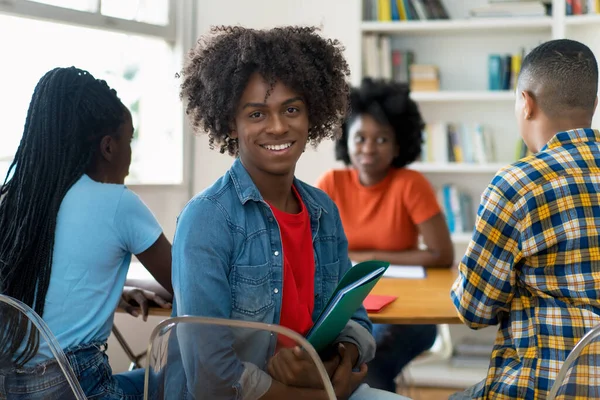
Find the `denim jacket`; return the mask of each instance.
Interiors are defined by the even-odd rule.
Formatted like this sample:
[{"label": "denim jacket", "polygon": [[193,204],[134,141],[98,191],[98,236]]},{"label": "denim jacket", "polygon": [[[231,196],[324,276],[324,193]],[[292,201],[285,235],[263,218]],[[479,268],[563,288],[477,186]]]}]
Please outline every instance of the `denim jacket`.
[{"label": "denim jacket", "polygon": [[[229,171],[210,187],[193,198],[179,216],[173,246],[173,283],[177,316],[190,315],[244,320],[278,324],[280,320],[282,293],[283,250],[279,227],[270,208],[264,200],[240,160],[236,159]],[[294,178],[294,183],[309,213],[312,231],[315,266],[314,303],[313,322],[319,316],[342,276],[352,266],[348,254],[348,246],[337,207],[324,192]],[[210,358],[216,373],[210,378],[229,379],[238,399],[258,399],[270,388],[271,377],[265,372],[267,360],[275,353],[276,338],[270,334],[267,340],[253,340],[251,332],[237,330],[228,335],[218,329],[220,341],[208,338],[188,337],[200,347],[204,363]],[[375,342],[371,333],[372,326],[362,305],[336,340],[355,343],[360,351],[359,363],[370,361],[375,354]],[[215,342],[223,343],[231,339],[230,349],[236,349],[236,355],[224,356],[215,346]],[[199,360],[185,360],[185,356],[192,357],[188,351],[182,350],[184,369],[192,368]],[[251,346],[239,346],[235,344],[250,342]]]}]

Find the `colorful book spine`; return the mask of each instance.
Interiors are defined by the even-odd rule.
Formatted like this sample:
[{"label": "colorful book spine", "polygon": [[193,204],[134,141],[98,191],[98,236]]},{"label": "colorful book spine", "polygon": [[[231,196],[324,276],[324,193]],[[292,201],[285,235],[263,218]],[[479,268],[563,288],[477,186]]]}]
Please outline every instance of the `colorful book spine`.
[{"label": "colorful book spine", "polygon": [[378,0],[378,20],[382,22],[392,21],[392,12],[390,0]]},{"label": "colorful book spine", "polygon": [[491,132],[479,123],[457,123],[433,122],[426,125],[423,140],[421,161],[431,163],[450,163],[454,162],[458,163],[479,164],[491,163],[496,162],[496,150]]}]

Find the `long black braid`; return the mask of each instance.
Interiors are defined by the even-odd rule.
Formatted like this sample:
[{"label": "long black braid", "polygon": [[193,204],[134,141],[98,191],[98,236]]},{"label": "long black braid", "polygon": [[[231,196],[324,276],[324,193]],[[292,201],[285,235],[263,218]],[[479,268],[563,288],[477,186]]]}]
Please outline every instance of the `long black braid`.
[{"label": "long black braid", "polygon": [[[38,83],[31,100],[21,141],[3,184],[0,188],[0,292],[22,301],[43,317],[46,294],[50,280],[57,215],[64,196],[71,187],[86,171],[93,159],[103,136],[115,133],[124,120],[125,109],[115,92],[104,81],[96,79],[86,71],[70,67],[53,69],[45,74]],[[16,313],[3,313],[0,334],[0,360],[22,366],[37,353],[39,338],[34,328],[29,332],[27,321]],[[19,351],[21,344],[26,341],[24,351]]]}]

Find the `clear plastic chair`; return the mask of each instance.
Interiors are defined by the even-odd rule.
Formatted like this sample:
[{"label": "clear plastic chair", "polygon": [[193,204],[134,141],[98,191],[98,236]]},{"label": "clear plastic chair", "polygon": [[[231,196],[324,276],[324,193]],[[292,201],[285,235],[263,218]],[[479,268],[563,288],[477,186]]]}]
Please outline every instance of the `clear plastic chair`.
[{"label": "clear plastic chair", "polygon": [[[11,297],[0,294],[0,325],[5,330],[0,330],[0,399],[47,399],[86,400],[85,395],[64,353],[46,324],[35,311],[20,301]],[[26,341],[28,337],[34,336],[40,341],[34,359],[36,364],[44,364],[38,367],[21,364],[21,356],[23,356],[23,345],[13,355],[10,350],[15,332],[23,333]],[[12,332],[6,331],[9,318],[17,322],[11,325],[16,329]]]},{"label": "clear plastic chair", "polygon": [[564,400],[595,399],[600,398],[600,325],[597,325],[588,332],[574,347],[569,354],[561,367],[549,394],[546,400],[553,400],[557,399]]},{"label": "clear plastic chair", "polygon": [[148,366],[146,370],[144,400],[178,399],[215,400],[236,399],[236,385],[244,368],[243,364],[251,363],[266,372],[269,356],[277,349],[299,346],[304,349],[316,365],[324,389],[330,399],[336,400],[333,388],[327,373],[316,351],[302,336],[284,327],[256,322],[210,318],[187,316],[166,319],[155,327],[151,335],[147,354]]}]

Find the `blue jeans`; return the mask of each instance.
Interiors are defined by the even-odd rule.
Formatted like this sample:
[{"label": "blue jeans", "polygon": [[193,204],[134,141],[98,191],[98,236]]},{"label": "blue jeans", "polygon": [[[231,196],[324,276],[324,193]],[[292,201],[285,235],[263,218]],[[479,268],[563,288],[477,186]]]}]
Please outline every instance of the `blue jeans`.
[{"label": "blue jeans", "polygon": [[[144,383],[144,370],[140,369],[121,374],[113,375],[105,353],[107,345],[96,343],[92,343],[65,350],[65,354],[82,388],[88,399],[101,400],[134,400],[143,399]],[[0,400],[53,400],[74,399],[72,391],[62,371],[57,363],[52,360],[30,368],[4,370],[0,370]]]},{"label": "blue jeans", "polygon": [[[150,387],[156,386],[151,391],[158,395],[156,398],[182,399],[195,399],[196,397],[187,390],[187,380],[185,371],[182,364],[179,343],[176,335],[172,335],[168,342],[168,351],[166,367],[157,374],[150,373]],[[369,387],[367,384],[361,384],[352,394],[348,400],[410,400],[398,394]],[[235,394],[225,395],[220,398],[232,399],[235,398]],[[203,399],[212,398],[217,398],[213,395],[205,397],[199,397]],[[166,393],[171,394],[169,398]]]},{"label": "blue jeans", "polygon": [[395,379],[405,366],[411,361],[432,346],[435,341],[437,334],[437,329],[435,325],[399,325],[373,324],[373,334],[377,344],[377,349],[375,358],[367,364],[369,368],[366,380],[370,387],[392,392],[396,392],[396,388]]}]

